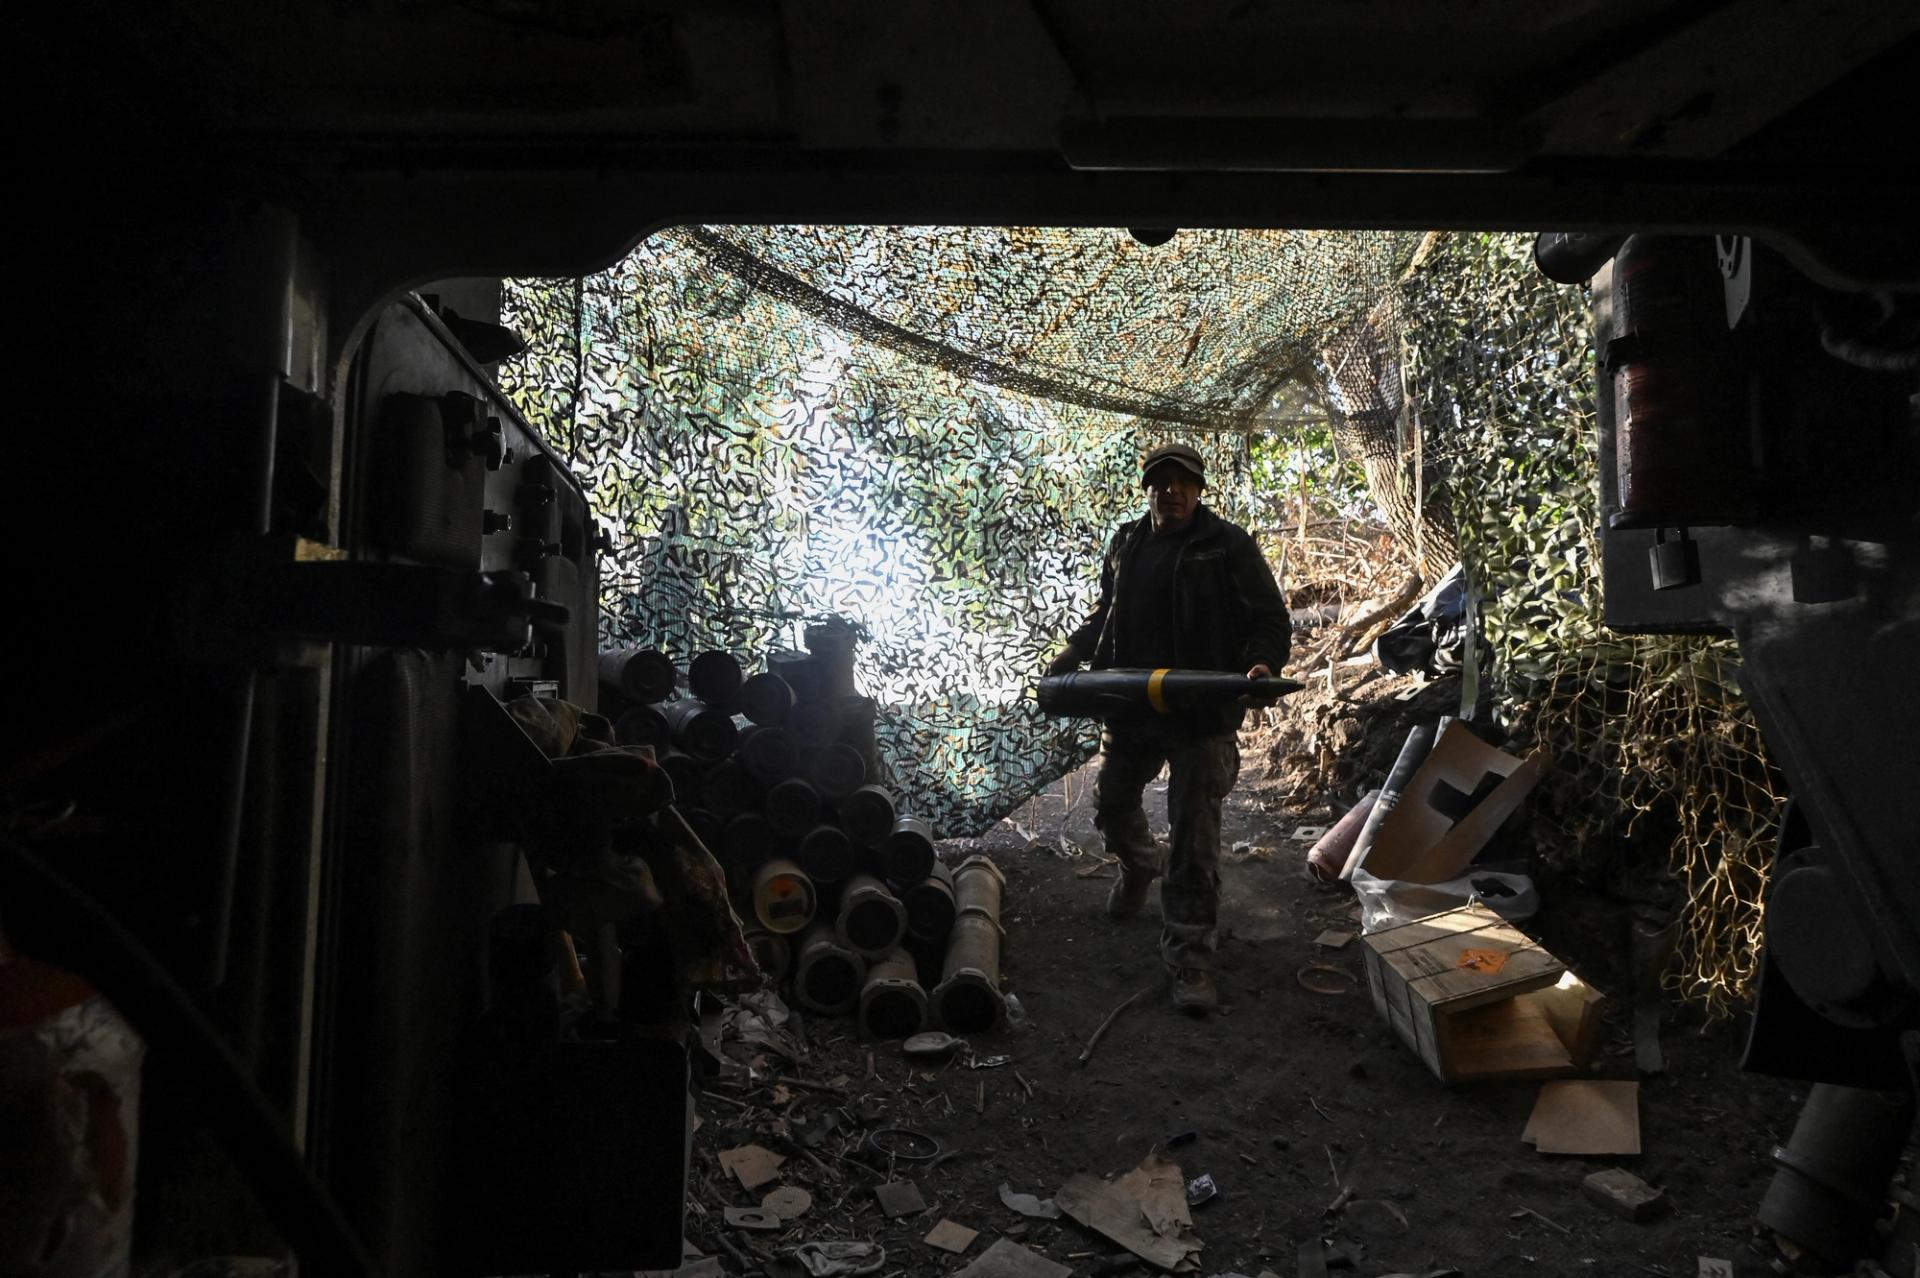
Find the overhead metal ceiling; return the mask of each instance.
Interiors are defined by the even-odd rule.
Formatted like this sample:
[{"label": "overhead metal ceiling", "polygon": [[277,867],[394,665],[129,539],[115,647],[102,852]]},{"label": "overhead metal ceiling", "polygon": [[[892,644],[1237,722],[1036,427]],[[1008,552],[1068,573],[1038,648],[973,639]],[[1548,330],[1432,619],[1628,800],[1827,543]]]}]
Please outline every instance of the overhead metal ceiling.
[{"label": "overhead metal ceiling", "polygon": [[606,263],[649,228],[675,221],[1287,226],[1687,227],[1773,234],[1831,283],[1920,283],[1913,120],[1920,115],[1920,6],[1879,0],[1290,0],[564,0],[206,1],[157,6],[77,0],[29,15],[17,35],[36,124],[22,135],[29,156],[82,182],[110,167],[152,169],[158,182],[237,182],[291,205],[322,240],[375,246],[375,276],[580,270]]}]

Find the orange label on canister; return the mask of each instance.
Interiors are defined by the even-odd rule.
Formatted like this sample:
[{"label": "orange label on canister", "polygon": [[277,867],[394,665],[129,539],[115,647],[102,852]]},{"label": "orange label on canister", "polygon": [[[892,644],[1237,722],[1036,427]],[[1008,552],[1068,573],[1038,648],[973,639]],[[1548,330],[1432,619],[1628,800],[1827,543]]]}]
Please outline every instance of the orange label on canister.
[{"label": "orange label on canister", "polygon": [[1485,974],[1497,973],[1503,968],[1509,956],[1503,951],[1470,948],[1462,951],[1456,963],[1457,968],[1470,970]]}]

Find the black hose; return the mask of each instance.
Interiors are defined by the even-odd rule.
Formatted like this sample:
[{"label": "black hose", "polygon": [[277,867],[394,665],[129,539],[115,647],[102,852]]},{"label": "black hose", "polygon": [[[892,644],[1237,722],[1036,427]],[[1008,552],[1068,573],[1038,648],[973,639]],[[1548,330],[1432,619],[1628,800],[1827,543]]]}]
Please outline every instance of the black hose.
[{"label": "black hose", "polygon": [[1920,347],[1890,348],[1875,345],[1863,338],[1841,335],[1829,326],[1823,325],[1819,332],[1821,347],[1829,354],[1853,366],[1876,372],[1912,372],[1920,369]]},{"label": "black hose", "polygon": [[280,1232],[302,1260],[302,1272],[324,1278],[372,1278],[376,1269],[335,1201],[302,1160],[277,1113],[217,1031],[155,956],[105,908],[13,839],[0,839],[0,899],[9,903],[9,928],[17,949],[69,968],[91,980],[144,1038],[188,1092],[210,1131],[227,1151]]}]

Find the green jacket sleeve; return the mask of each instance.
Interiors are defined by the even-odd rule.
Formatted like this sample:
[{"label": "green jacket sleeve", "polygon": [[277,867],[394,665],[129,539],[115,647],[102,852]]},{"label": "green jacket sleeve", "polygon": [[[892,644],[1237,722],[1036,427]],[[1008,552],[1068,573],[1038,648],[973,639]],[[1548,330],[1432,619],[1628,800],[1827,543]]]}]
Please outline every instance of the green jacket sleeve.
[{"label": "green jacket sleeve", "polygon": [[1128,526],[1124,525],[1113,536],[1102,558],[1099,599],[1093,611],[1080,626],[1069,635],[1067,644],[1082,660],[1088,660],[1094,655],[1111,610],[1116,564],[1122,539],[1126,534]]},{"label": "green jacket sleeve", "polygon": [[1229,555],[1229,565],[1233,584],[1248,615],[1249,625],[1244,654],[1247,668],[1264,663],[1277,675],[1290,657],[1291,625],[1289,611],[1270,567],[1251,535],[1237,528]]}]

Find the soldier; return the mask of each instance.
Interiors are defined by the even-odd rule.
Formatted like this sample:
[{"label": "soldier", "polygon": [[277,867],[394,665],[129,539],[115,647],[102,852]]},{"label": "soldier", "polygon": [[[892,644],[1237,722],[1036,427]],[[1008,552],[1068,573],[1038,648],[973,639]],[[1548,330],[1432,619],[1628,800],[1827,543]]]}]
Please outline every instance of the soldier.
[{"label": "soldier", "polygon": [[[1099,603],[1048,668],[1049,675],[1065,674],[1090,661],[1092,668],[1169,668],[1238,671],[1255,678],[1276,673],[1290,654],[1289,613],[1270,568],[1249,533],[1204,506],[1205,471],[1202,455],[1185,444],[1168,444],[1149,451],[1142,461],[1142,483],[1148,495],[1147,515],[1120,526],[1104,555]],[[1235,705],[1191,714],[1108,721],[1102,736],[1102,762],[1096,785],[1096,824],[1123,869],[1106,902],[1109,917],[1123,919],[1137,915],[1162,867],[1142,806],[1143,790],[1165,764],[1169,770],[1168,810],[1171,832],[1161,891],[1163,959],[1170,973],[1174,1006],[1201,1015],[1217,1006],[1218,995],[1211,971],[1215,951],[1221,807],[1239,772],[1236,733],[1244,711]]]}]

